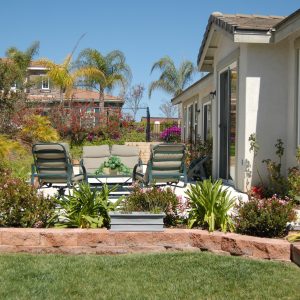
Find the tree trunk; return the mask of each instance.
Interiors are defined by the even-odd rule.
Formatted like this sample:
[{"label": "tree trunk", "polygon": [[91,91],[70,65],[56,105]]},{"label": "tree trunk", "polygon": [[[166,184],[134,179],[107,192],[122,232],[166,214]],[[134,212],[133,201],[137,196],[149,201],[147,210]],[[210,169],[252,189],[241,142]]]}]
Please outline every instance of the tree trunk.
[{"label": "tree trunk", "polygon": [[[99,116],[103,116],[103,118],[102,123],[106,122],[105,106],[104,103],[104,90],[100,88],[99,93]],[[101,120],[100,121],[101,123]]]}]

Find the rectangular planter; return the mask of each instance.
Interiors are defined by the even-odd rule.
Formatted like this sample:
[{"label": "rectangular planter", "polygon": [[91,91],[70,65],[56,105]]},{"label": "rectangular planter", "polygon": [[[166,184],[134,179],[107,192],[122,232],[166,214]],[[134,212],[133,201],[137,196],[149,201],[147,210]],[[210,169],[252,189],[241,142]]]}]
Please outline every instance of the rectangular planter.
[{"label": "rectangular planter", "polygon": [[135,232],[141,232],[150,231],[155,232],[160,231],[164,231],[163,223],[163,219],[166,215],[164,213],[158,214],[154,214],[143,212],[122,213],[120,212],[111,212],[109,213],[111,220],[111,231]]}]

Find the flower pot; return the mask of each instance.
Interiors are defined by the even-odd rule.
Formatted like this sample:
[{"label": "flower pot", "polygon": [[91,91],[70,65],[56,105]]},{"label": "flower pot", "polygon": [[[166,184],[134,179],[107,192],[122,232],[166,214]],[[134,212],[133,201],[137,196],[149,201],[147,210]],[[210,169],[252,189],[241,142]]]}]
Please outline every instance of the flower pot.
[{"label": "flower pot", "polygon": [[103,174],[108,175],[113,175],[111,176],[118,175],[118,170],[116,169],[113,170],[109,168],[103,168]]},{"label": "flower pot", "polygon": [[163,222],[163,218],[165,217],[165,213],[155,214],[144,212],[134,212],[130,213],[114,212],[109,213],[111,220],[111,231],[140,232],[150,231],[155,232],[164,231]]}]

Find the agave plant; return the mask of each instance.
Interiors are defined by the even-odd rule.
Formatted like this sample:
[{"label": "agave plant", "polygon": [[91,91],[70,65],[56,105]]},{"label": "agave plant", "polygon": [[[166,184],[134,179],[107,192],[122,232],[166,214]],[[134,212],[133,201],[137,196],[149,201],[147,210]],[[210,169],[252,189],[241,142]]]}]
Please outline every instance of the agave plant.
[{"label": "agave plant", "polygon": [[60,208],[55,214],[52,219],[57,227],[68,227],[91,228],[109,227],[110,219],[108,212],[114,210],[118,203],[118,202],[114,204],[109,201],[109,193],[113,190],[104,185],[101,190],[92,189],[88,183],[83,183],[73,190],[73,194],[66,195],[56,201]]},{"label": "agave plant", "polygon": [[221,228],[222,232],[226,232],[227,228],[233,231],[233,223],[230,216],[228,215],[228,211],[234,206],[235,202],[235,198],[231,197],[230,192],[226,189],[222,189],[222,181],[218,180],[213,183],[210,178],[201,182],[199,182],[195,185],[190,187],[190,188],[186,193],[190,201],[191,209],[189,219],[189,227],[191,228],[198,225],[208,224],[209,232],[214,231],[216,227]]}]

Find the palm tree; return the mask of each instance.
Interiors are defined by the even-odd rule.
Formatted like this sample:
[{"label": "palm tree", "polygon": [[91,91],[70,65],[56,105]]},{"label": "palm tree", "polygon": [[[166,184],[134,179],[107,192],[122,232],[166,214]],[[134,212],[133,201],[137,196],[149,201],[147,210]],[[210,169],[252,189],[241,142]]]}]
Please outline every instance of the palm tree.
[{"label": "palm tree", "polygon": [[[70,53],[64,60],[62,64],[58,64],[48,59],[40,59],[38,62],[47,69],[46,75],[50,79],[52,83],[60,89],[60,100],[62,104],[65,95],[66,99],[70,96],[72,89],[77,81],[80,77],[89,76],[95,73],[95,70],[90,68],[81,68],[74,70],[72,67],[72,56]],[[101,77],[101,74],[98,75]]]},{"label": "palm tree", "polygon": [[33,42],[31,46],[26,49],[25,51],[21,51],[15,47],[11,47],[6,50],[6,55],[13,63],[15,67],[15,72],[17,72],[16,76],[18,79],[17,86],[18,84],[18,89],[23,90],[27,84],[28,85],[30,84],[25,80],[27,76],[28,67],[29,67],[33,58],[37,53],[38,55],[39,47],[39,42],[37,41]]},{"label": "palm tree", "polygon": [[88,73],[84,82],[85,85],[90,87],[99,91],[99,108],[102,113],[104,109],[104,91],[106,90],[111,91],[115,86],[119,85],[125,89],[127,85],[131,78],[131,72],[130,67],[126,64],[126,60],[125,56],[121,51],[117,50],[111,51],[105,56],[101,54],[98,50],[88,48],[81,51],[78,57],[77,62],[78,67],[86,67],[90,68],[90,72],[88,76]]},{"label": "palm tree", "polygon": [[195,68],[191,62],[186,60],[181,63],[177,70],[173,61],[169,56],[165,56],[153,64],[151,71],[152,72],[157,69],[161,71],[161,74],[158,80],[152,82],[149,87],[149,98],[151,98],[152,92],[155,90],[160,89],[173,96],[179,95],[190,82],[192,78],[193,73],[195,72]]}]

